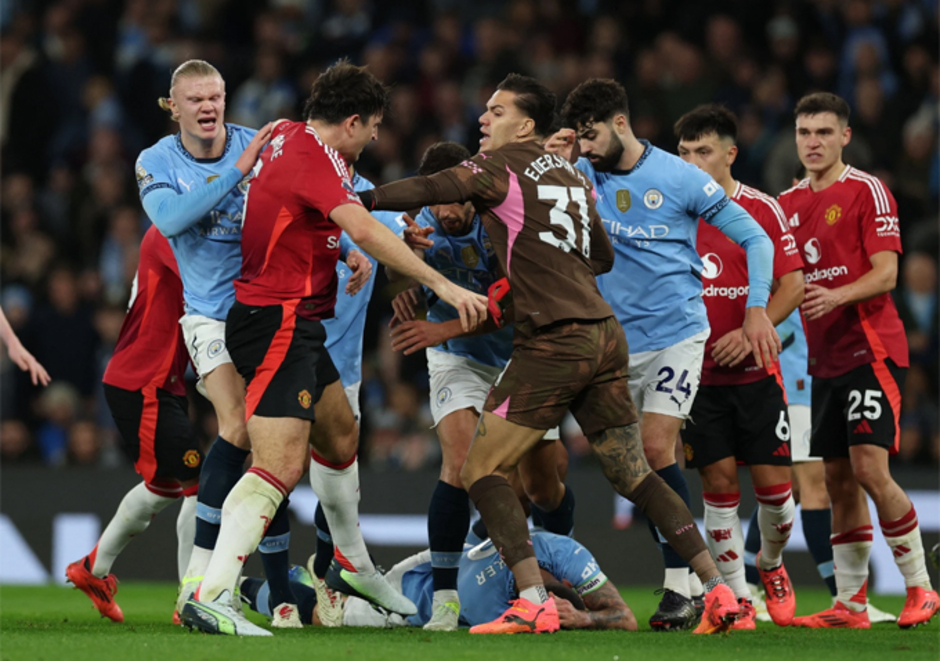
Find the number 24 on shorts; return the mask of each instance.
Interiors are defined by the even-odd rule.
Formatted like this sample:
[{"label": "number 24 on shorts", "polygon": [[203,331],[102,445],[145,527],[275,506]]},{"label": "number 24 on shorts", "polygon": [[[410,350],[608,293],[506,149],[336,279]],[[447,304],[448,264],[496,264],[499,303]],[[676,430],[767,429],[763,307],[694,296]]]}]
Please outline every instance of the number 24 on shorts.
[{"label": "number 24 on shorts", "polygon": [[689,370],[683,370],[680,375],[674,389],[668,385],[675,377],[675,370],[668,366],[660,369],[657,375],[663,377],[657,382],[656,391],[671,394],[674,392],[679,392],[684,394],[686,399],[691,396],[692,390],[692,386],[687,380]]}]

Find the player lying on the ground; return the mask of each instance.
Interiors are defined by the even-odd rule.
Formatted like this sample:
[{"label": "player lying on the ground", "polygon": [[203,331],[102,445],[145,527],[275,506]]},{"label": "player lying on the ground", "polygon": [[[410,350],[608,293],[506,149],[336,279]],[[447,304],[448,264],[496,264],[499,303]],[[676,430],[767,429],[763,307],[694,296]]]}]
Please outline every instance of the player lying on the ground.
[{"label": "player lying on the ground", "polygon": [[[704,299],[711,331],[706,345],[701,384],[682,436],[688,467],[697,468],[702,478],[704,491],[706,539],[716,563],[738,599],[742,612],[733,628],[756,629],[756,615],[745,576],[743,535],[738,510],[740,495],[737,461],[749,467],[759,505],[759,525],[762,542],[756,563],[767,594],[767,608],[775,624],[787,627],[795,614],[796,601],[792,585],[783,563],[782,553],[792,530],[795,506],[791,490],[791,447],[786,395],[777,362],[758,366],[751,356],[750,344],[742,328],[746,315],[744,293],[748,291],[748,266],[745,251],[716,229],[700,220],[696,248],[703,262]],[[725,192],[757,221],[773,242],[774,293],[766,309],[771,323],[780,324],[795,310],[803,298],[803,263],[782,211],[775,199],[734,180],[730,169],[736,157],[737,118],[725,107],[711,104],[698,107],[680,117],[674,128],[680,157],[712,176]]]},{"label": "player lying on the ground", "polygon": [[[603,573],[591,553],[583,545],[568,537],[534,530],[532,543],[547,590],[553,593],[558,608],[561,627],[567,629],[618,629],[634,631],[638,628],[635,617],[614,586]],[[477,547],[466,547],[459,560],[458,589],[460,600],[460,626],[473,626],[491,621],[504,611],[508,603],[518,598],[513,575],[488,539]],[[423,626],[431,619],[434,592],[430,549],[397,563],[386,575],[388,581],[416,604],[419,613],[406,618],[393,614],[388,616],[375,610],[361,598],[349,597],[343,607],[343,624],[347,626]],[[303,572],[296,572],[297,581],[291,587],[298,596],[301,619],[306,624],[320,624],[315,590],[309,586],[309,575],[303,578]],[[254,610],[270,617],[272,612],[267,585],[262,579],[248,578],[241,582],[242,599]],[[308,568],[314,563],[311,556]]]}]

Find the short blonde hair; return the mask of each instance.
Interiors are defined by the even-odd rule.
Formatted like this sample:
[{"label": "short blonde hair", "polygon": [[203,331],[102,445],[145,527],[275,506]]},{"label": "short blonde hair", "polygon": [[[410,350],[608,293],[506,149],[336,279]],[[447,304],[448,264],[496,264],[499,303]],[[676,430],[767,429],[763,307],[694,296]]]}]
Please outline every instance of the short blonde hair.
[{"label": "short blonde hair", "polygon": [[[203,60],[193,59],[182,63],[172,74],[170,90],[171,96],[173,89],[180,78],[193,78],[217,76],[221,79],[221,75],[217,69],[211,64]],[[173,121],[179,121],[179,116],[175,113],[170,105],[168,97],[158,97],[158,103],[159,107],[170,114]]]}]

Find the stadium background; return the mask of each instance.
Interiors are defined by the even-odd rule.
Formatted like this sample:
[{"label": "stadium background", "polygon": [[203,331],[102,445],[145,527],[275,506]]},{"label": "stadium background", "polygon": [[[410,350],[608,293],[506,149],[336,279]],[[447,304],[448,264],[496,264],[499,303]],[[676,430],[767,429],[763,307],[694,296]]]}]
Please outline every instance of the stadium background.
[{"label": "stadium background", "polygon": [[[846,151],[846,161],[883,179],[898,200],[905,251],[895,297],[910,340],[912,365],[905,385],[901,451],[892,464],[903,486],[920,491],[937,520],[940,437],[938,430],[938,112],[937,3],[930,0],[697,1],[521,0],[445,0],[364,2],[360,0],[9,0],[0,6],[0,213],[2,252],[0,301],[16,331],[55,379],[46,390],[34,389],[3,355],[0,365],[0,449],[3,513],[0,517],[0,581],[59,578],[63,563],[85,553],[135,476],[121,453],[99,383],[117,336],[136,266],[139,241],[148,224],[137,198],[132,165],[139,151],[177,128],[155,102],[168,91],[171,70],[184,59],[203,58],[217,65],[227,82],[227,121],[255,127],[278,117],[297,118],[311,83],[322,69],[341,55],[366,65],[392,88],[392,107],[379,136],[356,167],[376,184],[410,175],[427,144],[452,139],[475,149],[478,117],[495,84],[510,71],[528,72],[550,85],[561,99],[580,81],[591,76],[614,76],[627,86],[636,134],[674,152],[671,125],[683,112],[704,101],[723,102],[740,115],[740,154],[732,172],[740,180],[775,195],[789,186],[798,163],[793,142],[792,107],[801,94],[818,89],[838,92],[852,105],[853,140]],[[412,515],[419,519],[381,519],[384,532],[370,541],[384,563],[402,557],[404,549],[393,548],[416,529],[434,483],[439,455],[427,408],[427,376],[423,356],[403,358],[390,351],[386,328],[392,291],[381,280],[370,307],[363,374],[363,513]],[[579,534],[613,577],[649,583],[657,578],[635,570],[656,560],[644,524],[619,533],[612,530],[613,500],[598,482],[586,441],[573,425],[564,429],[579,506]],[[145,543],[131,546],[116,568],[123,578],[173,578],[173,514],[157,520]],[[216,437],[212,407],[192,390],[192,418],[204,441]],[[294,560],[302,562],[314,539],[302,505],[295,507]],[[809,555],[797,553],[796,581],[814,581]],[[920,508],[929,546],[936,543],[940,521],[926,524]]]}]

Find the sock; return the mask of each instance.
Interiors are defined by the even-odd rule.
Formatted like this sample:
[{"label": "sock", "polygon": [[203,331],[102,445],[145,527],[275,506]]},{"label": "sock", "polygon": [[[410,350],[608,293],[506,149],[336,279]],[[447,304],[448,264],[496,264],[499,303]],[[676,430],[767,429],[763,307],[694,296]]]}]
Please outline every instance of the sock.
[{"label": "sock", "polygon": [[[250,609],[268,617],[273,617],[273,610],[270,603],[270,589],[267,581],[259,578],[245,578],[240,584],[240,591],[242,600],[247,603]],[[297,599],[298,612],[302,623],[306,625],[312,624],[312,616],[316,600],[316,593],[314,589],[301,583],[291,582],[290,586]]]},{"label": "sock", "polygon": [[257,547],[288,490],[278,479],[266,471],[253,467],[247,471],[230,492],[222,506],[222,524],[214,551],[197,594],[197,598],[206,602],[212,601],[224,590],[234,591],[239,574],[248,557]]},{"label": "sock", "polygon": [[457,590],[458,566],[462,555],[463,543],[469,527],[470,514],[469,499],[466,491],[439,480],[432,495],[428,516],[428,533],[431,556],[433,585],[433,590]]},{"label": "sock", "polygon": [[[524,512],[517,496],[507,480],[501,476],[489,475],[478,480],[470,487],[469,494],[481,516],[486,522],[492,540],[502,559],[515,575],[515,565],[525,560],[532,559],[537,573],[538,568],[533,547],[529,535]],[[538,580],[530,584],[521,583],[517,575],[516,582],[519,590],[541,584],[540,574]]]},{"label": "sock", "polygon": [[324,514],[327,520],[334,547],[334,555],[339,563],[348,571],[371,572],[375,571],[359,527],[358,506],[360,497],[359,488],[358,462],[355,456],[345,465],[331,465],[313,452],[309,475],[311,484],[323,507]]},{"label": "sock", "polygon": [[[750,585],[759,586],[762,584],[756,564],[756,556],[761,548],[761,540],[760,529],[758,518],[759,507],[755,507],[750,518],[749,526],[745,539],[744,549],[745,549],[744,557],[746,582]],[[829,546],[827,532],[826,541],[826,546]]]},{"label": "sock", "polygon": [[898,568],[903,576],[907,588],[920,587],[928,591],[932,590],[930,578],[926,568],[924,550],[917,515],[912,504],[911,509],[902,517],[895,521],[879,521],[885,539],[892,551]]},{"label": "sock", "polygon": [[698,576],[690,569],[688,578],[690,589],[691,597],[702,597],[704,592],[704,587]]},{"label": "sock", "polygon": [[178,570],[179,580],[182,582],[190,562],[194,543],[196,522],[197,496],[196,491],[199,487],[195,486],[183,491],[184,499],[177,520],[178,558]]},{"label": "sock", "polygon": [[89,563],[92,574],[101,579],[110,573],[113,562],[134,536],[146,529],[154,516],[176,500],[181,493],[177,485],[176,490],[140,483],[129,491],[122,500],[114,516],[106,527],[93,552]]},{"label": "sock", "polygon": [[628,495],[638,508],[654,523],[661,534],[670,545],[706,585],[709,580],[720,575],[698,530],[688,508],[678,495],[656,474],[651,471]]},{"label": "sock", "polygon": [[544,585],[539,585],[531,587],[519,591],[520,597],[526,599],[536,605],[544,603],[548,601],[548,595]]},{"label": "sock", "polygon": [[220,436],[214,443],[205,457],[201,471],[198,492],[197,516],[195,538],[195,547],[208,550],[208,554],[194,552],[187,575],[191,577],[205,574],[205,565],[199,567],[202,561],[207,560],[215,546],[221,524],[221,509],[226,498],[234,486],[242,476],[244,464],[249,452],[233,445]]},{"label": "sock", "polygon": [[531,508],[531,514],[533,523],[549,532],[564,536],[571,536],[573,531],[575,500],[571,486],[565,485],[565,493],[561,502],[557,508],[551,511],[545,511],[533,504]]},{"label": "sock", "polygon": [[819,573],[833,597],[837,595],[833,564],[833,550],[830,542],[831,528],[831,509],[809,510],[801,508],[801,519],[805,538],[810,552],[815,562]]},{"label": "sock", "polygon": [[[660,549],[666,570],[666,579],[664,587],[680,593],[688,598],[690,594],[690,589],[687,582],[689,564],[670,546],[652,520],[648,520],[648,526],[653,536]],[[678,464],[673,464],[662,469],[656,470],[656,474],[676,493],[688,509],[690,505],[690,495],[687,484]],[[669,569],[681,569],[686,570],[670,572]]]},{"label": "sock", "polygon": [[704,493],[706,542],[721,574],[738,599],[750,599],[751,595],[745,578],[744,561],[744,540],[738,512],[740,501],[740,492],[732,493]]},{"label": "sock", "polygon": [[334,550],[333,543],[330,531],[322,505],[318,502],[315,514],[315,525],[317,529],[317,533],[316,554],[314,562],[314,574],[322,580],[325,576],[328,570],[334,556]]},{"label": "sock", "polygon": [[867,596],[868,564],[872,545],[873,529],[872,525],[866,525],[845,532],[831,535],[831,539],[834,561],[834,571],[838,601],[856,612],[864,611],[867,607]]},{"label": "sock", "polygon": [[761,536],[760,568],[765,570],[774,569],[782,564],[782,553],[790,537],[795,513],[795,502],[792,496],[791,486],[790,482],[766,487],[755,487],[755,491],[759,504],[759,511],[758,518]]},{"label": "sock", "polygon": [[261,554],[261,559],[265,575],[268,581],[273,608],[285,603],[295,604],[295,598],[291,590],[289,576],[290,566],[289,557],[290,527],[289,518],[287,509],[289,500],[285,498],[280,504],[258,548]]}]

